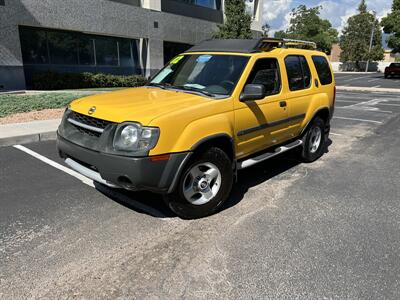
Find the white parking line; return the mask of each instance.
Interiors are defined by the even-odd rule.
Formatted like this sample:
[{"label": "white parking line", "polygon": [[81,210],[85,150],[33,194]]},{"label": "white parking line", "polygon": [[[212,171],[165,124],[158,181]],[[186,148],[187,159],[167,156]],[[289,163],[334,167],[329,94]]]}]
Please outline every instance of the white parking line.
[{"label": "white parking line", "polygon": [[342,117],[334,116],[333,118],[337,119],[352,120],[356,121],[369,122],[379,124],[383,124],[383,122],[372,120],[363,119],[353,118]]},{"label": "white parking line", "polygon": [[79,173],[64,166],[60,165],[60,164],[45,157],[21,145],[14,145],[13,147],[22,151],[34,157],[51,166],[68,174],[76,178],[85,184],[94,187],[93,181],[84,176]]},{"label": "white parking line", "polygon": [[[14,145],[13,147],[24,152],[49,165],[70,175],[76,178],[85,184],[93,188],[95,188],[93,181],[77,172],[62,165],[52,160],[48,159],[48,158],[21,145]],[[124,202],[134,203],[134,207],[151,215],[157,217],[161,218],[161,220],[170,220],[171,218],[166,217],[163,213],[144,204],[134,200],[116,191],[107,188],[107,193],[111,194]]]},{"label": "white parking line", "polygon": [[355,103],[359,103],[359,101],[349,100],[337,100],[334,102],[344,102]]},{"label": "white parking line", "polygon": [[343,134],[336,133],[330,132],[329,135],[338,136],[342,136]]},{"label": "white parking line", "polygon": [[378,79],[374,79],[368,80],[368,82],[372,82],[377,81],[383,79],[381,78],[376,78]]},{"label": "white parking line", "polygon": [[376,107],[366,106],[335,106],[335,108],[344,109],[354,110],[363,111],[373,112],[384,113],[392,114],[394,112],[390,111],[382,110]]},{"label": "white parking line", "polygon": [[345,82],[348,82],[360,79],[367,78],[370,76],[362,76],[360,77],[356,77],[349,79],[342,80]]}]

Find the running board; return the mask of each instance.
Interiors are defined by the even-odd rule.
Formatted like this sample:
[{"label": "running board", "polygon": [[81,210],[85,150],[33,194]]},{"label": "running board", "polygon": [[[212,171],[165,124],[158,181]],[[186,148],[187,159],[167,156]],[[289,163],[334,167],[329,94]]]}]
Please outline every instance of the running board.
[{"label": "running board", "polygon": [[298,140],[293,142],[286,145],[281,146],[277,148],[276,148],[274,152],[267,152],[255,157],[250,158],[240,162],[238,162],[238,169],[243,169],[249,167],[266,160],[285,152],[299,146],[303,144],[303,140]]}]

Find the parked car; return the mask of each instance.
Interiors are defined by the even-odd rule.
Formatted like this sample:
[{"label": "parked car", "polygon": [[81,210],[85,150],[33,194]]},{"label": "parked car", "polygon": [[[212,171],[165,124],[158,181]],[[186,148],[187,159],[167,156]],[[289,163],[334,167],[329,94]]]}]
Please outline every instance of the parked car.
[{"label": "parked car", "polygon": [[308,162],[316,161],[324,152],[335,104],[335,85],[332,69],[324,52],[314,50],[315,44],[310,42],[278,39],[257,40],[209,40],[193,47],[186,52],[175,57],[144,86],[105,94],[91,96],[74,101],[66,111],[58,130],[58,147],[60,155],[70,167],[99,183],[115,188],[134,190],[147,190],[164,194],[167,205],[181,218],[200,218],[216,212],[228,198],[237,177],[238,170],[247,168],[299,146],[301,160]]},{"label": "parked car", "polygon": [[385,78],[389,78],[391,76],[400,76],[400,63],[392,63],[387,67],[386,66],[384,76]]}]

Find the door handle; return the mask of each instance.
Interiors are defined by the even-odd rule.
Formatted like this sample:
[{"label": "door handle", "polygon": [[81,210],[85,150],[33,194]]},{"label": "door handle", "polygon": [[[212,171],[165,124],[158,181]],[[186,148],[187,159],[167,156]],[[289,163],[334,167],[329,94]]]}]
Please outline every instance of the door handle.
[{"label": "door handle", "polygon": [[286,101],[281,101],[280,103],[280,107],[286,107],[287,105]]}]

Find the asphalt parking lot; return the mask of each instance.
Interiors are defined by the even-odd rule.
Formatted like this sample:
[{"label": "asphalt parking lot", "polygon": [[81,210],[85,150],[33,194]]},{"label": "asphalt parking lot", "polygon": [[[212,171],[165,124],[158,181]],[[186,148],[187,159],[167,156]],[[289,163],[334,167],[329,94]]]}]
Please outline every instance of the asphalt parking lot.
[{"label": "asphalt parking lot", "polygon": [[312,164],[299,164],[294,151],[240,172],[231,198],[220,213],[205,219],[189,221],[179,220],[167,210],[159,196],[148,193],[124,193],[95,187],[68,174],[57,155],[54,141],[29,144],[19,148],[11,147],[0,148],[0,269],[0,299],[38,298],[81,298],[108,299],[112,298],[149,299],[167,298],[212,299],[256,298],[261,299],[399,299],[400,295],[400,138],[400,94],[338,91],[330,144],[323,158]]},{"label": "asphalt parking lot", "polygon": [[393,77],[385,79],[383,73],[372,73],[362,74],[356,73],[352,74],[346,73],[336,73],[335,78],[337,86],[345,86],[349,87],[350,86],[362,87],[385,88],[396,88],[394,89],[400,88],[400,77]]}]

